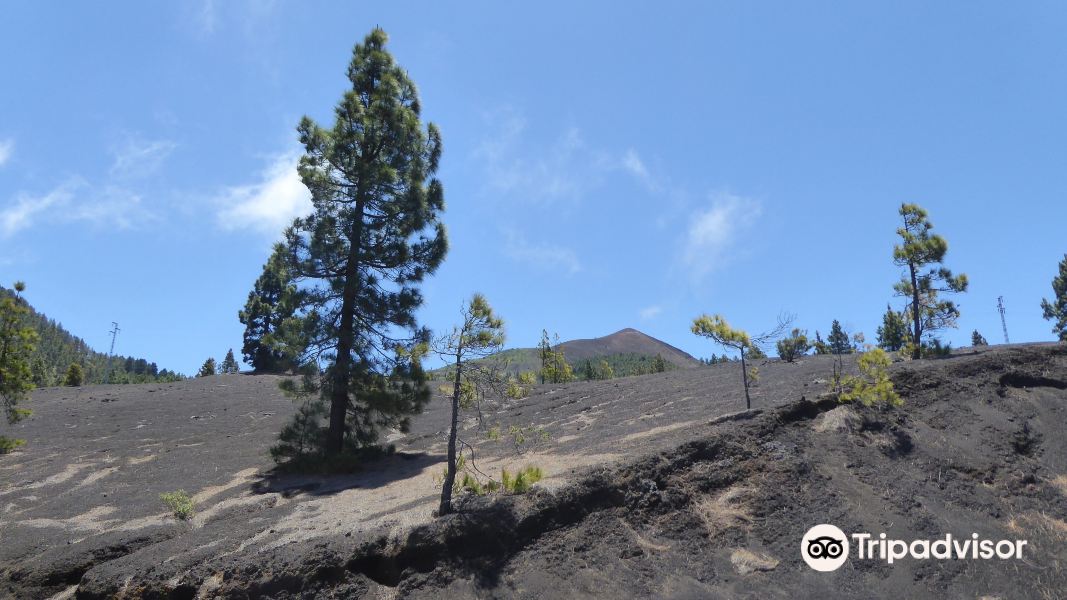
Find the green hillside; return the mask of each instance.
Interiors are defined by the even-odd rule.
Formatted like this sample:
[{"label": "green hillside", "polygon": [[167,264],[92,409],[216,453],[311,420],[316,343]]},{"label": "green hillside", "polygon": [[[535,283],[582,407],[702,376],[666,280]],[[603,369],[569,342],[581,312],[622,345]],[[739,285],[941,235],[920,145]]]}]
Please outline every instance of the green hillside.
[{"label": "green hillside", "polygon": [[[103,383],[107,374],[108,360],[107,355],[93,350],[85,341],[69,332],[58,322],[37,311],[23,299],[30,311],[27,317],[28,323],[38,335],[34,357],[31,361],[34,383],[38,388],[60,385],[67,370],[71,364],[78,364],[84,369],[84,384]],[[110,383],[142,383],[158,381],[172,381],[184,378],[181,374],[161,369],[154,363],[142,358],[115,355],[111,360],[111,371],[109,379]],[[0,286],[0,295],[13,297],[14,291]]]},{"label": "green hillside", "polygon": [[[578,379],[601,379],[608,375],[612,377],[623,377],[667,371],[699,365],[701,362],[681,350],[633,329],[627,328],[607,336],[590,339],[573,340],[557,344],[553,348],[562,353]],[[522,373],[539,373],[541,369],[541,356],[539,348],[518,348],[505,350],[477,362],[514,375]],[[433,376],[440,379],[447,378],[451,370],[448,366],[432,371]],[[610,370],[604,368],[605,362]]]}]

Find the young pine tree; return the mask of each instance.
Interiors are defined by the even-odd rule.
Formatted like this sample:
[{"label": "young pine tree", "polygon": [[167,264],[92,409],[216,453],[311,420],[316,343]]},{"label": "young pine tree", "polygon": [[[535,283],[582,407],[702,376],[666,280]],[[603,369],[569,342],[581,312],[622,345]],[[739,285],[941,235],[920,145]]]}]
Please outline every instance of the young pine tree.
[{"label": "young pine tree", "polygon": [[79,387],[83,384],[84,378],[84,373],[80,364],[76,363],[71,363],[65,375],[63,383],[64,386],[75,387]]},{"label": "young pine tree", "polygon": [[1043,312],[1043,317],[1054,322],[1052,331],[1061,342],[1067,342],[1067,253],[1059,264],[1059,274],[1052,280],[1053,300],[1042,299],[1041,305]]},{"label": "young pine tree", "polygon": [[[238,314],[240,322],[245,325],[242,351],[245,359],[256,372],[278,373],[294,369],[298,358],[303,352],[306,342],[299,335],[299,324],[294,324],[300,297],[288,263],[289,253],[285,245],[280,243],[275,245],[272,253],[249,295],[245,306]],[[292,334],[295,328],[296,335],[285,335]]]},{"label": "young pine tree", "polygon": [[216,375],[216,362],[214,358],[208,358],[199,370],[196,377],[200,377],[211,376]]},{"label": "young pine tree", "polygon": [[596,380],[596,371],[590,359],[584,361],[581,371],[582,373],[582,378],[588,381]]},{"label": "young pine tree", "polygon": [[896,231],[902,239],[902,243],[894,247],[893,257],[895,265],[908,268],[901,280],[893,286],[897,294],[908,299],[905,311],[910,317],[912,329],[912,359],[921,358],[924,335],[949,327],[954,327],[960,313],[954,301],[940,299],[941,293],[961,293],[967,291],[968,281],[965,274],[953,275],[951,271],[942,265],[948,246],[944,238],[929,232],[933,227],[925,210],[914,204],[902,204],[898,212],[903,219],[903,226]]},{"label": "young pine tree", "polygon": [[571,365],[567,362],[563,350],[559,348],[559,334],[554,335],[555,345],[550,344],[547,330],[543,330],[542,337],[539,347],[539,353],[542,365],[540,376],[542,385],[547,382],[557,384],[569,382],[576,378]]},{"label": "young pine tree", "polygon": [[751,409],[751,402],[749,392],[749,376],[746,361],[746,351],[750,351],[754,347],[751,338],[748,333],[740,329],[734,329],[719,315],[710,316],[705,314],[693,320],[691,331],[699,336],[708,338],[727,348],[737,350],[740,354],[746,405],[746,409]]},{"label": "young pine tree", "polygon": [[[545,375],[548,370],[549,361],[552,356],[552,347],[547,329],[543,329],[541,339],[538,346],[539,356],[541,362],[540,377],[541,384],[545,384]],[[592,370],[589,364],[590,368],[590,375]]]},{"label": "young pine tree", "polygon": [[451,397],[451,414],[446,471],[442,488],[438,515],[449,514],[452,510],[451,500],[456,478],[457,464],[457,450],[458,418],[468,362],[498,352],[503,345],[505,337],[503,320],[496,316],[483,295],[475,294],[462,310],[462,324],[454,327],[450,333],[434,342],[435,353],[453,363],[453,387]]},{"label": "young pine tree", "polygon": [[779,357],[787,362],[794,362],[796,358],[802,356],[807,353],[811,346],[806,335],[806,331],[794,328],[788,336],[778,341],[776,345]]},{"label": "young pine tree", "polygon": [[596,380],[606,380],[614,378],[615,374],[614,370],[610,363],[606,360],[600,360],[595,370]]},{"label": "young pine tree", "polygon": [[899,351],[907,345],[909,334],[905,315],[892,309],[891,307],[887,305],[887,310],[883,317],[883,324],[877,328],[877,346],[889,352]]},{"label": "young pine tree", "polygon": [[831,353],[829,344],[826,343],[821,337],[820,333],[816,329],[815,335],[815,339],[812,345],[815,351],[815,355],[823,355]]},{"label": "young pine tree", "polygon": [[971,343],[973,347],[986,346],[989,344],[984,337],[975,329],[972,333]]},{"label": "young pine tree", "polygon": [[666,360],[662,356],[661,354],[657,354],[654,358],[651,365],[651,373],[661,373],[666,372],[669,368]]},{"label": "young pine tree", "polygon": [[444,207],[444,192],[435,176],[441,155],[441,138],[434,124],[424,125],[416,85],[386,49],[387,34],[376,28],[354,50],[347,74],[350,85],[335,108],[333,128],[326,129],[304,116],[298,129],[305,152],[299,163],[299,174],[312,196],[313,214],[296,220],[286,233],[294,275],[302,284],[302,306],[315,337],[312,349],[328,360],[321,392],[329,399],[329,416],[324,451],[335,456],[348,445],[356,450],[376,445],[381,428],[407,429],[411,415],[419,412],[431,396],[421,364],[430,333],[416,324],[416,312],[423,300],[418,285],[439,267],[447,251],[446,233],[439,217]]},{"label": "young pine tree", "polygon": [[848,354],[852,352],[852,348],[848,334],[843,329],[838,320],[835,319],[832,323],[831,331],[827,339],[830,353],[838,355],[844,354]]},{"label": "young pine tree", "polygon": [[228,351],[224,359],[221,364],[219,369],[222,374],[239,374],[239,368],[236,362],[232,348],[228,350]]},{"label": "young pine tree", "polygon": [[[14,284],[14,294],[4,294],[0,301],[0,406],[3,410],[9,424],[13,424],[31,414],[30,410],[18,408],[18,404],[27,398],[29,392],[34,386],[32,382],[31,356],[34,352],[37,335],[33,328],[25,324],[29,309],[21,295],[26,285],[20,281]],[[22,445],[25,441],[0,436],[0,455]]]}]

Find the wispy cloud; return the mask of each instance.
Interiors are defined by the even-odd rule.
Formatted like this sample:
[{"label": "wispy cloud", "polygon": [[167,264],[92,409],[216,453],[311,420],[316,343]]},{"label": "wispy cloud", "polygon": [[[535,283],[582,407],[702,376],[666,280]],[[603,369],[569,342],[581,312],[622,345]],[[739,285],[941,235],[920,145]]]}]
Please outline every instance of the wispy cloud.
[{"label": "wispy cloud", "polygon": [[14,140],[9,138],[7,139],[0,140],[0,168],[10,159],[14,149]]},{"label": "wispy cloud", "polygon": [[142,194],[122,186],[108,184],[102,187],[93,189],[84,202],[72,204],[64,220],[89,222],[100,226],[128,230],[137,228],[158,220],[159,216],[144,206]]},{"label": "wispy cloud", "polygon": [[762,207],[759,201],[727,193],[713,194],[710,207],[695,212],[690,219],[681,261],[694,280],[699,280],[716,268],[729,262],[736,254],[738,248],[762,213]]},{"label": "wispy cloud", "polygon": [[145,140],[135,136],[127,136],[122,143],[113,149],[114,160],[109,172],[110,177],[127,179],[147,177],[158,171],[166,159],[177,145],[173,142],[168,140]]},{"label": "wispy cloud", "polygon": [[280,233],[294,218],[309,214],[312,209],[310,193],[296,172],[300,154],[294,152],[276,156],[259,176],[259,180],[254,183],[227,188],[217,199],[219,225],[228,230],[251,229],[274,235]]},{"label": "wispy cloud", "polygon": [[0,209],[0,237],[8,238],[39,223],[49,224],[79,222],[115,229],[131,229],[155,219],[155,215],[143,207],[141,196],[124,188],[116,186],[94,187],[80,177],[71,177],[45,194],[19,193],[13,202]]},{"label": "wispy cloud", "polygon": [[642,309],[639,313],[640,318],[644,320],[650,320],[656,317],[662,313],[662,307],[658,305],[653,305]]},{"label": "wispy cloud", "polygon": [[[19,192],[6,205],[0,206],[0,237],[7,238],[38,224],[87,223],[111,229],[131,229],[156,220],[157,214],[145,207],[137,180],[157,172],[176,144],[165,140],[146,141],[137,136],[127,136],[123,142],[113,148],[114,161],[107,173],[97,179],[89,179],[76,175],[67,177],[46,193]],[[5,150],[0,144],[0,155]]]},{"label": "wispy cloud", "polygon": [[585,142],[579,129],[571,127],[565,130],[551,143],[540,148],[526,143],[529,136],[526,119],[514,109],[501,109],[487,116],[487,123],[492,133],[484,139],[475,151],[475,159],[483,163],[486,174],[485,178],[488,191],[499,197],[535,203],[549,203],[560,200],[577,200],[586,192],[597,185],[613,162],[608,154],[591,147]]},{"label": "wispy cloud", "polygon": [[13,203],[0,210],[0,231],[5,237],[9,237],[20,231],[30,227],[38,219],[53,209],[68,204],[72,198],[75,190],[83,184],[79,181],[71,180],[43,195],[31,195],[23,193],[18,195]]},{"label": "wispy cloud", "polygon": [[549,244],[529,242],[521,233],[511,230],[504,230],[505,239],[504,250],[505,254],[514,260],[524,263],[540,270],[551,271],[562,271],[569,275],[581,271],[581,264],[573,250],[565,247]]},{"label": "wispy cloud", "polygon": [[482,163],[486,190],[498,199],[537,204],[548,204],[558,201],[578,201],[603,184],[610,177],[627,174],[650,193],[658,194],[664,191],[664,182],[651,170],[635,148],[628,148],[623,152],[598,146],[586,140],[578,127],[570,127],[565,129],[548,144],[538,143],[537,127],[531,127],[522,112],[510,107],[504,107],[486,114],[485,119],[488,134],[475,149],[474,158]]},{"label": "wispy cloud", "polygon": [[625,154],[622,159],[622,167],[628,172],[650,192],[654,193],[660,191],[660,185],[652,175],[640,157],[635,149],[631,148]]},{"label": "wispy cloud", "polygon": [[194,16],[194,20],[202,34],[209,35],[215,32],[218,23],[218,15],[215,0],[202,0]]}]

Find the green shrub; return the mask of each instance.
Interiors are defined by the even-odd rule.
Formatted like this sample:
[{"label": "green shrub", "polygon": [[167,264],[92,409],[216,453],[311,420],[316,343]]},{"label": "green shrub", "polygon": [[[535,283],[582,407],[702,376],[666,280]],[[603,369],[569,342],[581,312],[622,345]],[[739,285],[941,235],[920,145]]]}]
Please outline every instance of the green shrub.
[{"label": "green shrub", "polygon": [[862,375],[858,376],[847,375],[841,379],[838,399],[842,402],[858,401],[867,406],[882,404],[889,406],[901,406],[904,402],[895,391],[893,384],[888,375],[888,369],[890,362],[889,355],[879,348],[875,348],[863,354],[857,362]]},{"label": "green shrub", "polygon": [[528,395],[529,389],[520,383],[509,379],[505,393],[508,398],[515,399],[519,399],[524,398]]},{"label": "green shrub", "polygon": [[526,493],[532,486],[543,478],[543,472],[541,468],[528,465],[513,475],[506,470],[502,468],[501,481],[502,488],[506,491],[512,493]]},{"label": "green shrub", "polygon": [[0,455],[8,453],[24,445],[26,440],[22,439],[17,439],[0,436]]},{"label": "green shrub", "polygon": [[63,384],[65,386],[74,387],[78,387],[82,385],[84,380],[84,373],[82,367],[77,363],[72,363],[69,367],[66,373]]},{"label": "green shrub", "polygon": [[512,437],[513,445],[516,450],[521,452],[526,444],[532,440],[535,442],[547,442],[551,437],[549,433],[543,428],[531,426],[521,427],[514,425],[509,426],[508,434]]},{"label": "green shrub", "polygon": [[928,344],[924,344],[921,351],[922,358],[943,358],[951,356],[953,350],[951,343],[944,344],[938,339],[934,339]]},{"label": "green shrub", "polygon": [[194,515],[194,508],[193,501],[184,490],[177,490],[177,491],[160,494],[160,498],[177,519],[182,520],[188,520]]},{"label": "green shrub", "polygon": [[[503,467],[501,471],[501,481],[492,480],[482,483],[471,471],[467,466],[465,455],[460,455],[457,460],[457,476],[453,485],[453,494],[465,493],[481,496],[503,491],[509,493],[524,493],[530,490],[532,486],[544,477],[541,467],[528,465],[513,474]],[[447,466],[439,476],[434,477],[436,485],[441,485],[447,473]]]},{"label": "green shrub", "polygon": [[757,366],[752,366],[748,372],[748,379],[751,386],[759,386],[759,370]]},{"label": "green shrub", "polygon": [[795,328],[791,332],[789,336],[778,341],[776,345],[779,357],[787,362],[792,362],[798,357],[807,353],[811,347],[805,332]]}]

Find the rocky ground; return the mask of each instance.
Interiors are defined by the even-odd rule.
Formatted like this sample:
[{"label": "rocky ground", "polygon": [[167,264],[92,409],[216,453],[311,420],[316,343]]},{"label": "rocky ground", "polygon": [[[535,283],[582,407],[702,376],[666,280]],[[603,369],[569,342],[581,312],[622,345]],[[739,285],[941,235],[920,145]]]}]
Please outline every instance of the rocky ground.
[{"label": "rocky ground", "polygon": [[[535,388],[529,398],[484,409],[481,423],[471,414],[462,434],[474,447],[477,468],[488,474],[536,463],[548,476],[526,496],[462,497],[457,514],[433,519],[445,442],[446,402],[436,400],[408,434],[391,436],[399,452],[349,476],[274,475],[266,451],[293,408],[270,376],[220,376],[170,384],[38,390],[29,404],[36,414],[13,431],[28,442],[23,451],[0,457],[0,595],[22,598],[200,597],[343,598],[443,597],[558,598],[591,597],[734,598],[854,597],[1059,598],[1067,588],[1067,441],[1062,433],[1067,411],[1067,346],[1035,345],[961,353],[949,359],[897,363],[891,373],[906,406],[891,411],[842,407],[820,398],[832,365],[827,357],[763,364],[751,411],[745,413],[738,365],[724,364],[640,377]],[[800,538],[817,522],[904,539],[980,536],[1029,540],[1024,560],[850,561],[833,573],[814,572],[800,559]],[[158,494],[182,488],[194,498],[197,513],[188,523],[169,515]]]}]

